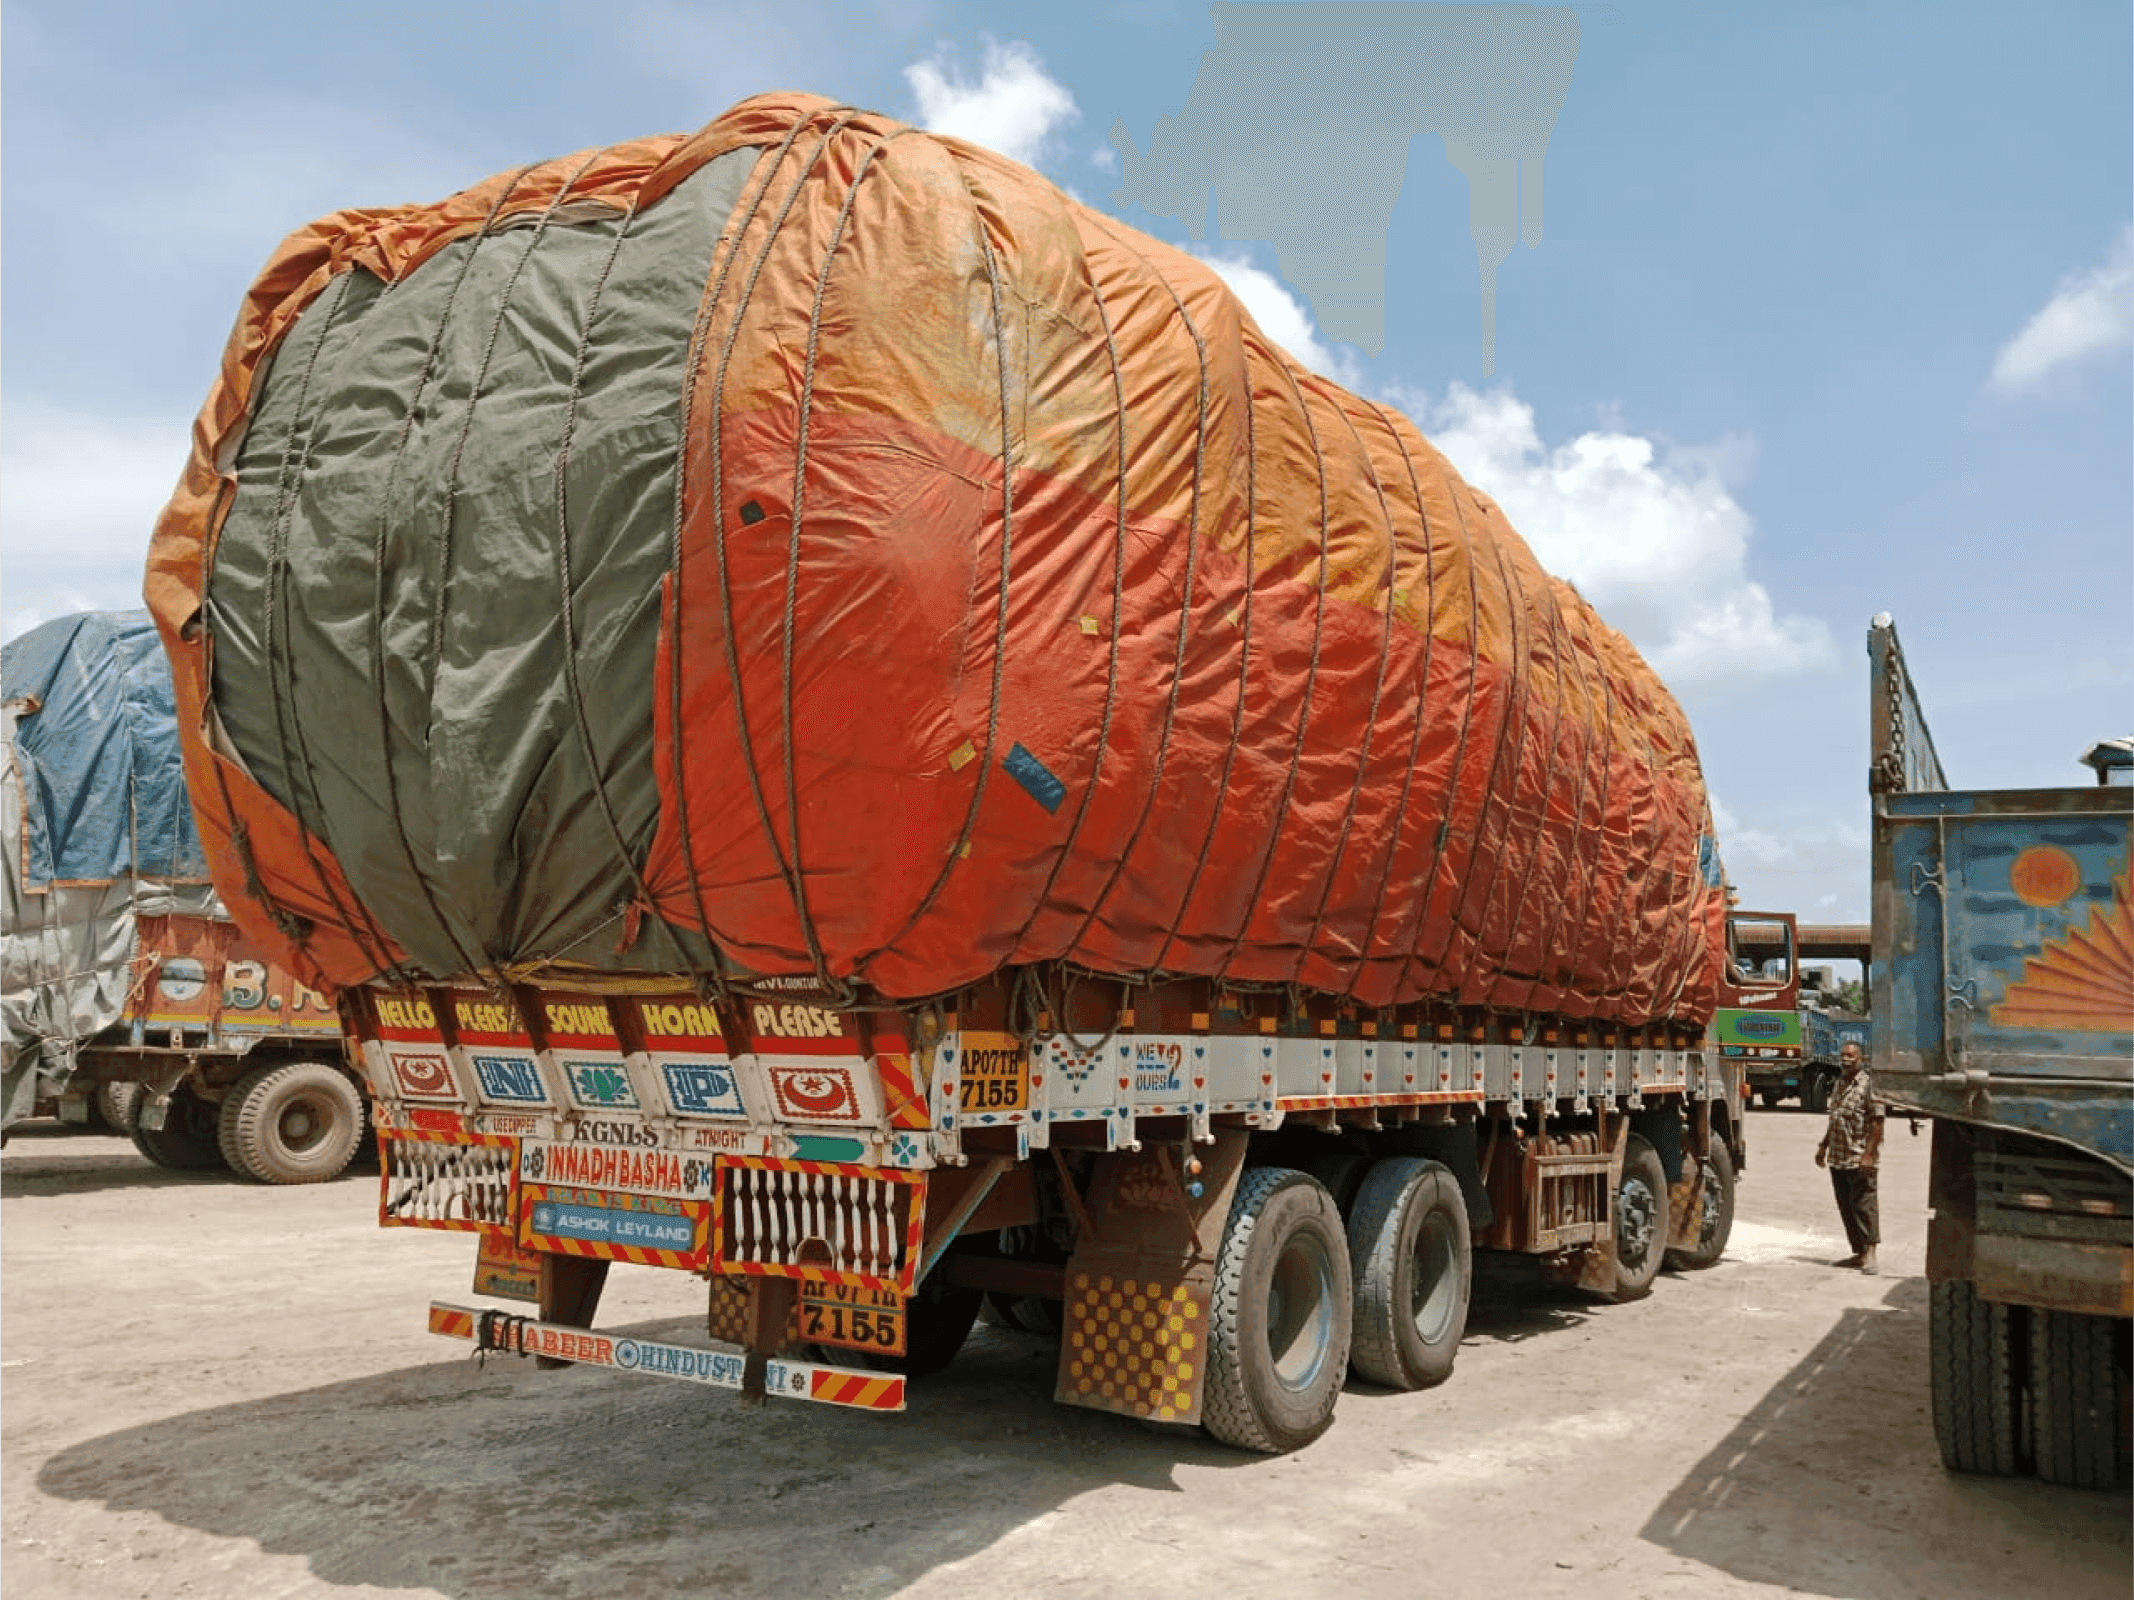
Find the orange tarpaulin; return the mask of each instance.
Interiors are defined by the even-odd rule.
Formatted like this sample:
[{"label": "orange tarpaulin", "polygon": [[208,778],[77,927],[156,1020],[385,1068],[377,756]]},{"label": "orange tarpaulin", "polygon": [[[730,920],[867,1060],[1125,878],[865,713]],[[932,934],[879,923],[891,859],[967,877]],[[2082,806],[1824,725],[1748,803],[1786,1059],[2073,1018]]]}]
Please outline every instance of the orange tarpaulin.
[{"label": "orange tarpaulin", "polygon": [[899,998],[943,992],[1020,962],[1301,985],[1378,1005],[1421,998],[1632,1021],[1710,1014],[1724,909],[1706,799],[1686,720],[1656,677],[1401,415],[1305,371],[1266,340],[1207,266],[1085,207],[998,155],[806,96],[749,100],[696,135],[578,155],[496,179],[436,206],[335,215],[285,243],[245,303],[182,486],[158,525],[147,590],[176,664],[190,780],[220,887],[236,913],[318,981],[357,982],[393,965],[435,977],[554,964],[682,966],[860,981]]}]

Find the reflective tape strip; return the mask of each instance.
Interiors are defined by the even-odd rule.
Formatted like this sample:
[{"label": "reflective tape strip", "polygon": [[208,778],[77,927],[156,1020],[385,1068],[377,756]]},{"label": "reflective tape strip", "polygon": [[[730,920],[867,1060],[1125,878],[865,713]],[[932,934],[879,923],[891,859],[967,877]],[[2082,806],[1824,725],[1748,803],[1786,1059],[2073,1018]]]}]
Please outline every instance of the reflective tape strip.
[{"label": "reflective tape strip", "polygon": [[891,1126],[923,1130],[931,1125],[924,1093],[919,1088],[908,1053],[882,1051],[878,1040],[878,1054],[874,1057]]},{"label": "reflective tape strip", "polygon": [[899,1376],[865,1375],[838,1369],[816,1368],[812,1374],[810,1398],[822,1402],[863,1409],[880,1410],[903,1410],[903,1378]]},{"label": "reflective tape strip", "polygon": [[429,1331],[436,1334],[471,1340],[475,1337],[475,1313],[469,1310],[433,1302],[429,1309]]},{"label": "reflective tape strip", "polygon": [[669,1251],[655,1248],[590,1241],[529,1231],[522,1242],[545,1253],[693,1271],[702,1265],[701,1253]]},{"label": "reflective tape strip", "polygon": [[[493,1326],[510,1351],[732,1390],[740,1390],[747,1359],[741,1352],[626,1337],[496,1313]],[[776,1359],[766,1363],[765,1388],[769,1395],[877,1411],[905,1410],[905,1377]],[[477,1338],[479,1321],[484,1314],[472,1308],[433,1302],[428,1311],[431,1332],[472,1341]]]},{"label": "reflective tape strip", "polygon": [[1473,1091],[1449,1091],[1372,1095],[1284,1096],[1276,1100],[1277,1107],[1284,1111],[1301,1111],[1335,1109],[1362,1109],[1408,1105],[1464,1103],[1481,1103],[1485,1097],[1479,1090]]}]

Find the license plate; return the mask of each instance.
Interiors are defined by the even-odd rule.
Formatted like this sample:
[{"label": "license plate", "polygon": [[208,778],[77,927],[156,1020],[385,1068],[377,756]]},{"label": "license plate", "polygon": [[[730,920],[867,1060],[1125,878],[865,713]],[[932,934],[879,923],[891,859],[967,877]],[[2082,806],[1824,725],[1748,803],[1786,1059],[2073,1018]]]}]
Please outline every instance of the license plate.
[{"label": "license plate", "polygon": [[805,1283],[798,1306],[798,1337],[806,1342],[900,1356],[906,1354],[906,1315],[902,1297],[892,1291]]},{"label": "license plate", "polygon": [[1009,1034],[966,1032],[958,1088],[959,1110],[964,1113],[1022,1111],[1029,1107],[1029,1054],[1026,1046]]},{"label": "license plate", "polygon": [[523,1247],[505,1236],[484,1233],[480,1238],[473,1287],[477,1295],[539,1302],[543,1253]]}]

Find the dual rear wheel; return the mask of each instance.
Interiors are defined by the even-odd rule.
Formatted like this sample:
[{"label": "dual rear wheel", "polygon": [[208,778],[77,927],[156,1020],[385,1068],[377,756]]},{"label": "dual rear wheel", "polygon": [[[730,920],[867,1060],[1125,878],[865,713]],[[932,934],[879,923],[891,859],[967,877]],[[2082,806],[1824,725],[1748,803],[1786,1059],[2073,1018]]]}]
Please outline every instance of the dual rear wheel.
[{"label": "dual rear wheel", "polygon": [[1985,1300],[1970,1280],[1947,1280],[1930,1285],[1929,1350],[1934,1430],[1944,1463],[1951,1471],[2006,1476],[2034,1469],[2039,1479],[2064,1487],[2110,1489],[2119,1481],[2120,1362],[2114,1344],[2123,1337],[2121,1319],[2002,1304]]},{"label": "dual rear wheel", "polygon": [[1248,1169],[1240,1183],[1218,1255],[1202,1416],[1206,1430],[1224,1443],[1272,1454],[1299,1448],[1326,1431],[1347,1372],[1390,1388],[1409,1390],[1436,1383],[1449,1374],[1464,1328],[1471,1291],[1472,1257],[1466,1207],[1454,1175],[1440,1163],[1397,1157],[1338,1175],[1355,1183],[1347,1223],[1327,1186],[1311,1174],[1279,1166]]}]

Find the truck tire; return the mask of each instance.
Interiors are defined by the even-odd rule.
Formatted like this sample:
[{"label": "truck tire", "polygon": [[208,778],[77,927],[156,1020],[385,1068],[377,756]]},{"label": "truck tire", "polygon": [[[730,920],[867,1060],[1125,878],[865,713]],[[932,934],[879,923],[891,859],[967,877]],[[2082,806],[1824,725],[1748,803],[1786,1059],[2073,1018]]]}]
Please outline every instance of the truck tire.
[{"label": "truck tire", "polygon": [[1272,1454],[1296,1449],[1316,1438],[1329,1427],[1348,1364],[1352,1319],[1349,1264],[1344,1231],[1331,1195],[1309,1175],[1292,1169],[1261,1166],[1245,1173],[1231,1208],[1217,1256],[1202,1411],[1203,1425],[1219,1442]]},{"label": "truck tire", "polygon": [[164,1127],[153,1130],[136,1122],[129,1135],[138,1151],[156,1165],[172,1170],[206,1171],[224,1166],[217,1135],[217,1108],[197,1095],[191,1088],[181,1085],[171,1095]]},{"label": "truck tire", "polygon": [[976,1321],[986,1292],[949,1283],[945,1254],[906,1302],[906,1354],[899,1356],[859,1352],[861,1362],[875,1370],[900,1373],[915,1380],[944,1370],[960,1351]]},{"label": "truck tire", "polygon": [[2115,1322],[2112,1318],[2036,1309],[2031,1314],[2030,1362],[2037,1477],[2049,1483],[2074,1488],[2111,1489],[2117,1481],[2118,1411],[2114,1354]]},{"label": "truck tire", "polygon": [[323,1182],[338,1176],[349,1164],[363,1135],[364,1113],[361,1098],[345,1073],[328,1064],[316,1062],[279,1062],[258,1066],[238,1081],[225,1101],[218,1131],[219,1141],[231,1168],[264,1183],[289,1185]]},{"label": "truck tire", "polygon": [[1929,1346],[1934,1429],[1944,1464],[1951,1471],[2007,1476],[2020,1470],[2016,1364],[2021,1329],[2011,1308],[1982,1300],[1969,1280],[1954,1280],[1930,1284]]},{"label": "truck tire", "polygon": [[1834,1085],[1833,1075],[1827,1070],[1817,1069],[1810,1072],[1803,1080],[1801,1097],[1805,1109],[1810,1112],[1820,1114],[1828,1111]]},{"label": "truck tire", "polygon": [[1472,1250],[1467,1209],[1455,1174],[1439,1162],[1400,1157],[1372,1164],[1359,1189],[1347,1225],[1354,1298],[1350,1367],[1360,1376],[1394,1390],[1412,1390],[1442,1382],[1451,1372],[1468,1314],[1472,1277]]},{"label": "truck tire", "polygon": [[989,1327],[1055,1338],[1060,1336],[1064,1323],[1064,1302],[1036,1296],[1018,1296],[989,1292],[984,1294],[977,1319]]},{"label": "truck tire", "polygon": [[1616,1283],[1610,1298],[1619,1303],[1639,1299],[1648,1294],[1662,1264],[1666,1248],[1668,1191],[1664,1167],[1655,1148],[1641,1136],[1633,1133],[1628,1138],[1620,1183],[1616,1194],[1615,1217]]},{"label": "truck tire", "polygon": [[1664,1265],[1674,1270],[1701,1270],[1717,1263],[1722,1257],[1729,1238],[1734,1215],[1736,1180],[1731,1156],[1723,1140],[1716,1133],[1712,1136],[1700,1202],[1702,1216],[1695,1245],[1667,1250]]},{"label": "truck tire", "polygon": [[95,1099],[96,1111],[110,1131],[122,1137],[129,1137],[133,1131],[140,1102],[144,1092],[141,1083],[107,1080],[99,1086]]},{"label": "truck tire", "polygon": [[1060,1338],[1064,1328],[1064,1302],[1039,1296],[1023,1296],[1013,1300],[1007,1310],[1014,1326],[1021,1331],[1053,1339]]}]

